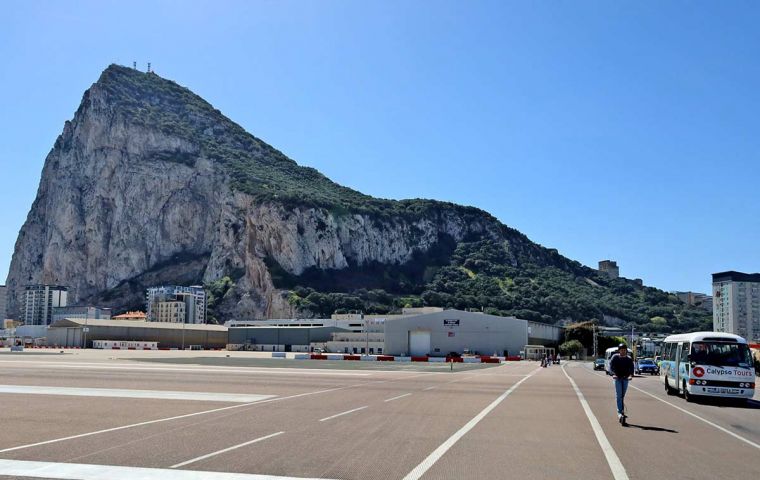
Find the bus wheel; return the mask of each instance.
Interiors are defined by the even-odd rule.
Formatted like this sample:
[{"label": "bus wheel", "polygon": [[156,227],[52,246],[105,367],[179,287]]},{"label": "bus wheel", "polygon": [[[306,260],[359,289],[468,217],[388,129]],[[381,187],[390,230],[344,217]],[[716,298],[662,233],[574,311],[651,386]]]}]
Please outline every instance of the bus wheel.
[{"label": "bus wheel", "polygon": [[689,393],[688,391],[686,382],[684,380],[683,385],[683,393],[684,399],[688,402],[693,402],[694,400],[694,396]]},{"label": "bus wheel", "polygon": [[674,395],[675,393],[675,389],[671,388],[670,386],[667,378],[665,378],[665,388],[666,394],[670,395]]}]

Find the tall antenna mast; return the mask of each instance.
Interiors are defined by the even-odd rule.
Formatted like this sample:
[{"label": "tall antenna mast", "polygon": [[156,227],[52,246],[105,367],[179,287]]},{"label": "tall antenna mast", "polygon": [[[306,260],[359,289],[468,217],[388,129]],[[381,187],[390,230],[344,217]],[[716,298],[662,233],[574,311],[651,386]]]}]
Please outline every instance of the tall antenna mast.
[{"label": "tall antenna mast", "polygon": [[151,64],[149,61],[147,64],[147,72],[150,73],[151,71]]},{"label": "tall antenna mast", "polygon": [[136,63],[136,61],[133,61],[133,69],[136,70],[137,70]]}]

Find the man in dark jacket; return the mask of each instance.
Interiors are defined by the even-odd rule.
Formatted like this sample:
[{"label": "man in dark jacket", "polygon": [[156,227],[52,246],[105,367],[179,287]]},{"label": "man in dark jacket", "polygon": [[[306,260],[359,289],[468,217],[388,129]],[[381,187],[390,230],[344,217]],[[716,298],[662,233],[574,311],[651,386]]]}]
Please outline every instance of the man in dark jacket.
[{"label": "man in dark jacket", "polygon": [[617,355],[613,355],[610,361],[610,369],[614,377],[617,404],[618,418],[621,424],[625,423],[626,417],[624,409],[624,399],[627,389],[629,380],[633,377],[634,371],[634,364],[632,358],[627,355],[627,345],[620,343]]}]

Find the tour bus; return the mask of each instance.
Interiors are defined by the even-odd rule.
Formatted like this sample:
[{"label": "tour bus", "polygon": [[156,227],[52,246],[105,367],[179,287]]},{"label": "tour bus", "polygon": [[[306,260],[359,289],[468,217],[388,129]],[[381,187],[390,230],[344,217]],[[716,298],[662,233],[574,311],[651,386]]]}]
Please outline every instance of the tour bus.
[{"label": "tour bus", "polygon": [[608,348],[605,352],[605,370],[607,374],[608,375],[612,375],[612,373],[610,369],[610,361],[613,355],[617,353],[618,353],[619,348],[617,347],[610,347],[612,348]]},{"label": "tour bus", "polygon": [[671,335],[664,339],[660,374],[668,394],[681,393],[687,401],[692,401],[694,396],[705,396],[748,399],[753,397],[755,386],[755,373],[748,343],[745,339],[737,335],[714,332],[698,332],[687,334]]}]

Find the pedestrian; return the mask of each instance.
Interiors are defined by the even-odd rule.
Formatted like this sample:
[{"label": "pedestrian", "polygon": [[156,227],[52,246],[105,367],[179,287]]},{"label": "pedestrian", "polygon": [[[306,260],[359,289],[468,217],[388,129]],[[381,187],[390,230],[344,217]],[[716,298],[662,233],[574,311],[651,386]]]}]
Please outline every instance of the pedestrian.
[{"label": "pedestrian", "polygon": [[610,361],[610,371],[612,372],[615,386],[618,419],[621,425],[625,425],[627,417],[625,412],[624,399],[628,386],[628,382],[633,378],[634,372],[634,367],[633,360],[628,355],[626,344],[621,343],[618,348],[618,353],[613,355]]}]

